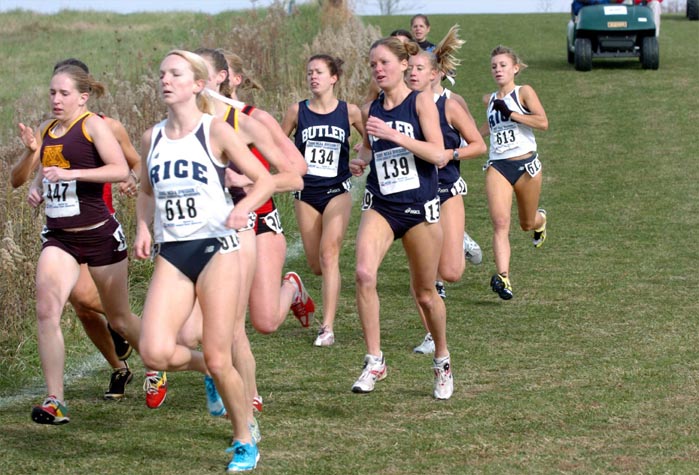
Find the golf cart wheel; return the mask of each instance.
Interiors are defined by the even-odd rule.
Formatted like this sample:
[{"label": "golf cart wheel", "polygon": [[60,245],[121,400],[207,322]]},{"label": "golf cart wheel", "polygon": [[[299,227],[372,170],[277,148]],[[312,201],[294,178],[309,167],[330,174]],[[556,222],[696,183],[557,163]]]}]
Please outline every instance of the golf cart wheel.
[{"label": "golf cart wheel", "polygon": [[579,71],[590,71],[592,68],[592,49],[591,40],[588,38],[577,38],[575,41],[575,46],[574,57],[575,69]]},{"label": "golf cart wheel", "polygon": [[643,69],[650,69],[657,70],[659,66],[659,46],[657,37],[644,37],[642,41],[641,54],[641,63]]},{"label": "golf cart wheel", "polygon": [[699,20],[699,0],[687,0],[687,16],[689,19],[694,21]]}]

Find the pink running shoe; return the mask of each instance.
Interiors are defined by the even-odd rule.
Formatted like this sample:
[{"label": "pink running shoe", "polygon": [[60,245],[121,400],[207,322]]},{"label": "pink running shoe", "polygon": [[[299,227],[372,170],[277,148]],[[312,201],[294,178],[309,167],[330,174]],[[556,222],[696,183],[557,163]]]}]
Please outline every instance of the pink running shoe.
[{"label": "pink running shoe", "polygon": [[306,290],[298,274],[294,272],[289,272],[284,276],[283,280],[291,283],[295,286],[297,290],[292,301],[291,308],[294,315],[299,321],[303,327],[309,327],[314,317],[315,306],[314,302]]}]

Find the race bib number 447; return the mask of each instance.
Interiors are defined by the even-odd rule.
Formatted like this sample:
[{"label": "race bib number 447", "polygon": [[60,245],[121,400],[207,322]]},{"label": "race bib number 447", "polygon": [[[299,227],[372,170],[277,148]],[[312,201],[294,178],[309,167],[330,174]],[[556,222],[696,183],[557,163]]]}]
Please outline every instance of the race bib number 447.
[{"label": "race bib number 447", "polygon": [[77,194],[77,182],[74,180],[66,181],[50,182],[44,178],[43,183],[43,195],[45,202],[45,212],[48,217],[53,218],[59,218],[80,215],[80,206]]}]

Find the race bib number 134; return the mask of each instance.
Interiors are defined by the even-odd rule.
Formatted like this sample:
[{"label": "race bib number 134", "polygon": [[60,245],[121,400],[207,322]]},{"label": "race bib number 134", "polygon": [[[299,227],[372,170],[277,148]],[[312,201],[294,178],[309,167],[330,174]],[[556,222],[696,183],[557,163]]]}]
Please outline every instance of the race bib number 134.
[{"label": "race bib number 134", "polygon": [[338,165],[340,153],[340,144],[332,142],[316,141],[309,140],[306,144],[305,155],[309,175],[324,177],[333,177],[337,176]]}]

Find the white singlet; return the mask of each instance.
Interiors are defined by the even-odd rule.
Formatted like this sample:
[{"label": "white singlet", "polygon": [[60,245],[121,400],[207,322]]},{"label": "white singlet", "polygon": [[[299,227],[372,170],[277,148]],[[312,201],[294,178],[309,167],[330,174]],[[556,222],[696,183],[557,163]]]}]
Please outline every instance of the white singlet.
[{"label": "white singlet", "polygon": [[209,131],[213,116],[204,113],[198,126],[188,135],[180,139],[169,139],[165,133],[165,120],[154,126],[151,139],[151,147],[147,157],[148,172],[155,199],[154,239],[156,243],[179,241],[186,241],[232,235],[235,231],[226,227],[225,222],[234,207],[230,194],[224,185],[226,164],[221,163],[212,155],[209,140]]}]

